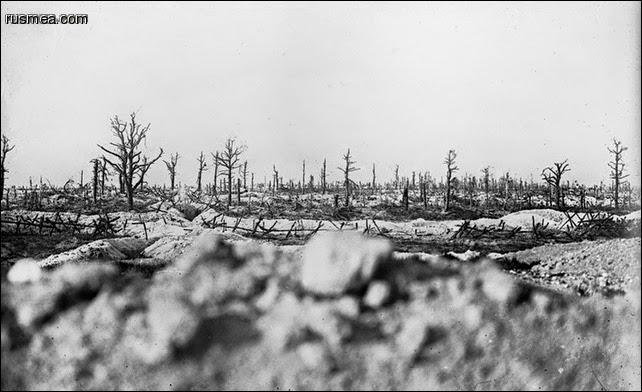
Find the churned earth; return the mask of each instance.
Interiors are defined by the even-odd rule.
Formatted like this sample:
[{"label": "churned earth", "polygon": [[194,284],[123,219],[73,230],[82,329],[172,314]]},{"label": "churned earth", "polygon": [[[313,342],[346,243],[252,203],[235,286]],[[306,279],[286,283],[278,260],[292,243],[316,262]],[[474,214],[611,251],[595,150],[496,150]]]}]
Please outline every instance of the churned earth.
[{"label": "churned earth", "polygon": [[627,287],[640,286],[641,266],[641,248],[640,237],[635,238],[587,241],[565,244],[551,244],[517,252],[507,253],[496,259],[511,272],[522,279],[563,292],[585,295],[599,294],[607,296],[626,293]]},{"label": "churned earth", "polygon": [[66,259],[56,255],[40,260],[20,260],[2,281],[2,389],[159,389],[163,390],[220,389],[343,389],[596,390],[601,389],[640,390],[640,373],[640,238],[551,245],[487,258],[471,253],[447,256],[397,253],[387,239],[366,237],[354,232],[319,232],[303,247],[272,246],[204,230],[190,235],[148,243],[137,239],[113,241],[70,251]]}]

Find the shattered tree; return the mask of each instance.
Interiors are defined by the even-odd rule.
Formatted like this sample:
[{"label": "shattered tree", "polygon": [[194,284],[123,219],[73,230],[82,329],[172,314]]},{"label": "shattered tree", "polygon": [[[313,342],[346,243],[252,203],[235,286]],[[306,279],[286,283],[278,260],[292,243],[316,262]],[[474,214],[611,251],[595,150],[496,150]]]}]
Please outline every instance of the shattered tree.
[{"label": "shattered tree", "polygon": [[351,160],[352,158],[350,153],[350,149],[348,149],[347,153],[342,157],[345,162],[345,168],[339,166],[338,168],[344,175],[344,180],[346,188],[345,202],[345,206],[348,207],[350,202],[351,186],[355,183],[349,178],[349,174],[360,169],[355,167],[356,162]]},{"label": "shattered tree", "polygon": [[5,175],[8,171],[6,167],[6,158],[7,154],[15,148],[15,145],[11,146],[10,141],[5,135],[2,135],[0,153],[1,153],[0,160],[0,172],[1,170],[0,177],[0,199],[1,201],[4,194],[4,187]]},{"label": "shattered tree", "polygon": [[146,139],[147,133],[150,129],[151,123],[144,127],[136,122],[136,113],[130,114],[130,122],[122,121],[116,116],[110,120],[111,124],[112,133],[117,141],[108,143],[113,147],[113,151],[101,145],[97,146],[111,156],[111,160],[104,156],[105,161],[118,172],[121,180],[121,187],[126,193],[129,209],[134,209],[134,194],[143,186],[145,175],[149,169],[156,161],[160,159],[163,153],[162,147],[159,153],[155,158],[151,159],[142,154],[141,143]]},{"label": "shattered tree", "polygon": [[227,139],[223,149],[215,158],[221,168],[221,175],[227,176],[228,192],[228,208],[232,205],[233,180],[233,173],[241,167],[240,157],[247,147],[243,145],[235,145],[236,141],[234,138]]},{"label": "shattered tree", "polygon": [[614,180],[614,203],[615,209],[619,209],[619,191],[623,180],[629,176],[628,174],[624,174],[624,169],[625,165],[623,162],[622,157],[623,153],[629,148],[622,146],[621,141],[613,139],[613,149],[609,148],[608,147],[608,151],[613,155],[613,161],[609,162],[609,168],[611,169],[610,178]]},{"label": "shattered tree", "polygon": [[453,177],[453,173],[460,169],[456,165],[455,160],[457,156],[455,150],[449,150],[448,154],[444,162],[447,168],[446,183],[445,204],[444,211],[446,212],[450,209],[451,193],[452,189],[455,178]]},{"label": "shattered tree", "polygon": [[204,154],[201,150],[199,157],[197,159],[198,164],[197,183],[197,187],[196,191],[201,193],[202,187],[202,173],[207,170],[207,165]]},{"label": "shattered tree", "polygon": [[179,155],[180,154],[176,153],[170,155],[170,161],[163,161],[166,165],[169,174],[170,180],[170,189],[173,191],[175,188],[176,169],[178,160],[179,159]]},{"label": "shattered tree", "polygon": [[555,199],[556,209],[560,210],[564,204],[564,199],[561,180],[564,173],[570,171],[569,165],[565,159],[563,162],[555,163],[552,167],[548,167],[543,170],[541,175],[542,177],[552,189],[555,194]]}]

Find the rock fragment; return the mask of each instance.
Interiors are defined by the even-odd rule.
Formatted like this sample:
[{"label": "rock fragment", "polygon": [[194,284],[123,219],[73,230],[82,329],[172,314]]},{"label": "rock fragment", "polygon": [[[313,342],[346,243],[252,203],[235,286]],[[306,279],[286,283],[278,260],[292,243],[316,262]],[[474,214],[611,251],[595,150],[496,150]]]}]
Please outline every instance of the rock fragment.
[{"label": "rock fragment", "polygon": [[388,240],[366,238],[358,233],[350,232],[324,232],[316,235],[306,246],[303,253],[303,262],[301,270],[301,285],[309,292],[320,295],[337,296],[352,290],[357,290],[367,285],[379,264],[392,256],[393,246]]}]

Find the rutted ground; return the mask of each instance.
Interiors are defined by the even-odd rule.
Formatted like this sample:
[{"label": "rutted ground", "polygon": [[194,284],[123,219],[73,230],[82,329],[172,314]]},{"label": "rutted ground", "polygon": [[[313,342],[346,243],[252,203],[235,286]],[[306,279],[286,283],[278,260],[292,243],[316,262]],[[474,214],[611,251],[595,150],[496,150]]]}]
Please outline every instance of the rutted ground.
[{"label": "rutted ground", "polygon": [[[51,270],[39,268],[36,262],[23,261],[8,274],[15,283],[2,283],[2,388],[51,389],[459,389],[640,389],[640,269],[616,268],[614,274],[637,274],[637,279],[621,281],[619,295],[609,298],[597,294],[587,299],[530,284],[501,271],[493,262],[395,253],[387,240],[366,238],[356,233],[322,233],[304,247],[277,247],[232,236],[227,242],[210,229],[149,244],[135,240],[106,243],[122,254],[82,252]],[[577,244],[560,256],[553,247],[542,252],[537,267],[562,268],[569,257],[579,265],[593,265],[580,257],[598,250],[603,262],[639,259],[639,238]],[[148,266],[153,275],[134,273],[127,264],[139,257],[138,252],[157,253],[164,262]],[[524,253],[513,257],[525,266],[530,259]]]}]

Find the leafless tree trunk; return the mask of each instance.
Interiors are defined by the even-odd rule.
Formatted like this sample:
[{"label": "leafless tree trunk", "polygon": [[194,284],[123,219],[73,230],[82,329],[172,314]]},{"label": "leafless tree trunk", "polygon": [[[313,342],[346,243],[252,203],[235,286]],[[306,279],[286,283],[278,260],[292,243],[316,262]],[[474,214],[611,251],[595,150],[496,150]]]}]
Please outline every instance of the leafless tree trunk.
[{"label": "leafless tree trunk", "polygon": [[326,159],[324,159],[322,168],[321,173],[321,180],[322,190],[322,194],[325,194],[326,192],[326,179],[327,175],[326,164]]},{"label": "leafless tree trunk", "polygon": [[245,145],[235,146],[236,140],[233,138],[228,138],[221,153],[217,155],[217,160],[222,169],[221,174],[227,176],[228,190],[228,208],[231,206],[232,202],[233,175],[234,171],[239,169],[241,165],[240,162],[240,156],[246,149]]},{"label": "leafless tree trunk", "polygon": [[508,202],[510,195],[510,187],[511,179],[509,173],[507,172],[504,178],[504,208],[506,211],[508,203]]},{"label": "leafless tree trunk", "polygon": [[565,159],[562,163],[554,163],[554,167],[548,167],[543,170],[541,174],[542,178],[550,185],[552,189],[555,193],[555,203],[558,210],[563,206],[563,200],[562,187],[561,183],[562,175],[570,170],[569,165]]},{"label": "leafless tree trunk", "polygon": [[376,188],[376,170],[375,165],[373,162],[372,169],[372,185],[373,193]]},{"label": "leafless tree trunk", "polygon": [[241,180],[239,177],[237,180],[237,205],[239,205],[240,207],[241,201],[241,197],[240,199],[241,193]]},{"label": "leafless tree trunk", "polygon": [[93,175],[92,182],[93,188],[92,186],[93,192],[93,202],[95,203],[97,202],[98,186],[98,181],[100,160],[98,159],[94,159],[92,160],[93,164]]},{"label": "leafless tree trunk", "polygon": [[197,159],[199,166],[198,165],[197,182],[197,187],[196,191],[201,193],[202,187],[202,173],[207,170],[207,165],[204,154],[201,150],[199,157]]},{"label": "leafless tree trunk", "polygon": [[489,183],[490,177],[490,168],[491,167],[487,166],[486,167],[482,169],[482,173],[484,174],[483,181],[485,196],[485,204],[486,208],[488,208],[489,202],[489,189],[490,181]]},{"label": "leafless tree trunk", "polygon": [[111,121],[112,134],[117,138],[116,142],[109,142],[114,149],[110,150],[100,145],[97,146],[111,156],[116,157],[113,162],[105,157],[105,159],[121,176],[124,187],[127,195],[128,205],[130,209],[134,209],[134,203],[133,198],[136,191],[144,185],[144,177],[149,169],[163,154],[163,149],[161,148],[159,153],[153,160],[141,154],[140,145],[146,138],[147,133],[152,123],[141,129],[141,124],[136,124],[136,114],[132,112],[130,122],[121,122],[117,115]]},{"label": "leafless tree trunk", "polygon": [[247,161],[245,161],[243,165],[242,173],[243,179],[243,188],[246,189],[247,189]]},{"label": "leafless tree trunk", "polygon": [[455,178],[453,176],[454,172],[458,170],[455,160],[457,156],[455,150],[449,150],[448,154],[444,162],[447,167],[446,183],[445,202],[444,211],[448,211],[450,207],[451,195],[451,189]]},{"label": "leafless tree trunk", "polygon": [[305,185],[306,181],[305,172],[305,160],[303,160],[302,167],[302,178],[301,185],[304,192],[305,190]]},{"label": "leafless tree trunk", "polygon": [[170,155],[170,161],[163,161],[166,165],[167,169],[169,173],[170,181],[170,189],[173,191],[175,188],[176,169],[178,160],[179,159],[179,155],[180,154],[176,153]]},{"label": "leafless tree trunk", "polygon": [[105,184],[107,176],[110,174],[107,168],[107,164],[105,159],[103,156],[102,160],[101,169],[101,197],[104,197],[105,193]]},{"label": "leafless tree trunk", "polygon": [[214,178],[213,191],[214,195],[217,195],[218,179],[219,154],[218,151],[214,154],[211,154],[213,159],[214,159]]},{"label": "leafless tree trunk", "polygon": [[274,181],[273,194],[275,194],[278,190],[279,179],[278,172],[276,169],[275,165],[273,165]]},{"label": "leafless tree trunk", "polygon": [[346,192],[345,202],[345,206],[348,207],[349,205],[351,190],[351,184],[354,182],[349,178],[349,174],[360,169],[355,167],[356,162],[352,161],[352,158],[350,154],[350,149],[348,149],[347,154],[344,155],[343,158],[345,162],[345,168],[339,167],[338,169],[343,172],[345,180]]},{"label": "leafless tree trunk", "polygon": [[9,172],[6,167],[6,160],[7,154],[15,148],[15,145],[11,146],[10,141],[5,135],[2,135],[1,141],[0,154],[1,152],[0,161],[0,199],[1,201],[4,194],[4,190],[5,174]]},{"label": "leafless tree trunk", "polygon": [[408,210],[409,206],[409,194],[408,196],[409,188],[409,183],[407,180],[403,191],[402,200],[402,202],[406,211]]},{"label": "leafless tree trunk", "polygon": [[396,165],[394,171],[395,181],[394,185],[395,189],[399,189],[399,165]]},{"label": "leafless tree trunk", "polygon": [[614,201],[615,209],[619,209],[619,191],[622,184],[622,180],[628,177],[628,174],[624,174],[624,169],[625,165],[623,162],[622,157],[623,153],[629,148],[621,145],[621,141],[613,139],[614,148],[608,148],[608,150],[613,156],[613,160],[608,164],[611,169],[610,178],[614,180]]}]

